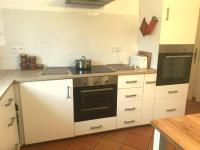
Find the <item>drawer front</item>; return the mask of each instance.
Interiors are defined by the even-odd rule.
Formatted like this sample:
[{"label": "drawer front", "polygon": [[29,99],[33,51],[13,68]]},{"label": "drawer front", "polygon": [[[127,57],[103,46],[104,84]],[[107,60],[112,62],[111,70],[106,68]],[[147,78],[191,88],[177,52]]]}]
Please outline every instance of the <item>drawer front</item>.
[{"label": "drawer front", "polygon": [[7,125],[12,124],[12,122],[16,121],[16,114],[14,110],[12,109],[8,109],[6,108],[2,109],[4,108],[0,108],[0,126],[9,126]]},{"label": "drawer front", "polygon": [[6,106],[9,105],[14,102],[14,96],[12,87],[9,89],[8,90],[6,93],[3,97],[3,98],[0,99],[0,107]]},{"label": "drawer front", "polygon": [[141,123],[141,114],[137,114],[139,115],[122,115],[117,117],[117,128],[124,128],[134,126],[142,124]]},{"label": "drawer front", "polygon": [[80,122],[75,123],[75,136],[80,135],[89,134],[99,132],[110,130],[116,129],[116,117],[112,117],[108,118],[98,119],[86,121]]},{"label": "drawer front", "polygon": [[158,119],[162,118],[171,117],[182,115],[186,114],[185,113],[186,102],[186,98],[184,95],[183,97],[173,98],[163,98],[157,99],[155,100],[154,111],[153,119]]},{"label": "drawer front", "polygon": [[139,87],[143,87],[144,77],[144,75],[127,75],[125,76],[119,76],[118,79],[118,88],[128,88]]},{"label": "drawer front", "polygon": [[136,115],[136,116],[141,114],[141,108],[142,102],[140,101],[136,101],[138,102],[130,100],[126,102],[118,102],[117,107],[117,114],[118,116],[125,115],[132,116]]},{"label": "drawer front", "polygon": [[146,74],[145,77],[144,82],[144,86],[155,86],[156,84],[156,76],[158,75],[154,74]]},{"label": "drawer front", "polygon": [[118,89],[118,101],[122,101],[133,100],[142,100],[143,90],[143,88],[132,88],[128,89]]},{"label": "drawer front", "polygon": [[188,85],[190,84],[178,84],[174,85],[170,85],[162,86],[157,86],[156,89],[155,97],[157,98],[168,97],[175,97],[182,96],[186,96],[188,91]]}]

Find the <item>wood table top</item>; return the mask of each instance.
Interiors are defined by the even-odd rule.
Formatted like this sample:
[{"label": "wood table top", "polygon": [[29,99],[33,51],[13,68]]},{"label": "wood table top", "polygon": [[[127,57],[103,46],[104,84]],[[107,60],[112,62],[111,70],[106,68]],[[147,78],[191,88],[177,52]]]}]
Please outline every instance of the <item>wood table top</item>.
[{"label": "wood table top", "polygon": [[175,117],[163,119],[155,120],[151,122],[152,126],[153,126],[165,137],[172,142],[177,146],[184,149],[185,150],[200,150],[200,114],[196,114],[192,115],[187,115],[179,117]]}]

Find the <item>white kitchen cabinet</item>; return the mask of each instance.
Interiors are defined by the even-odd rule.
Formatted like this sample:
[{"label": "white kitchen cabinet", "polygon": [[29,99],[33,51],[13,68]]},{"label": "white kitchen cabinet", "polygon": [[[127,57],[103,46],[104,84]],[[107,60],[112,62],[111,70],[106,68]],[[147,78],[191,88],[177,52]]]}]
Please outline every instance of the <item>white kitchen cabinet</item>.
[{"label": "white kitchen cabinet", "polygon": [[81,135],[95,133],[105,131],[112,130],[116,129],[116,117],[107,117],[109,118],[104,118],[91,120],[78,122],[75,123],[75,134],[76,136]]},{"label": "white kitchen cabinet", "polygon": [[142,110],[142,106],[143,90],[144,80],[144,76],[143,74],[141,75],[131,75],[119,76],[118,79],[118,89],[117,108],[117,128],[122,128],[134,126],[139,125],[141,124]]},{"label": "white kitchen cabinet", "polygon": [[153,119],[158,119],[167,117],[171,117],[176,116],[183,115],[185,114],[185,110],[186,104],[188,87],[188,83],[186,84],[178,84],[172,85],[156,86],[155,101],[154,108],[154,112]]},{"label": "white kitchen cabinet", "polygon": [[156,81],[156,74],[146,74],[145,76],[144,83],[144,87],[143,100],[142,119],[142,124],[148,124],[152,121],[153,117],[154,103],[155,97]]},{"label": "white kitchen cabinet", "polygon": [[168,97],[178,97],[187,95],[188,89],[189,84],[187,83],[185,84],[177,84],[171,85],[157,86],[156,89],[155,97],[157,98]]},{"label": "white kitchen cabinet", "polygon": [[141,87],[143,87],[144,75],[125,75],[123,76],[119,76],[118,79],[118,88],[122,89],[125,88]]},{"label": "white kitchen cabinet", "polygon": [[186,97],[184,96],[182,97],[165,98],[156,99],[155,101],[154,112],[153,120],[154,119],[159,119],[168,117],[172,117],[177,116],[184,115],[185,112],[186,100],[185,101]]},{"label": "white kitchen cabinet", "polygon": [[160,37],[160,44],[194,44],[196,35],[197,26],[199,11],[199,0],[164,0],[163,3],[164,1],[162,12],[161,34]]},{"label": "white kitchen cabinet", "polygon": [[13,91],[13,87],[10,87],[6,93],[0,101],[0,139],[0,150],[17,150],[19,147],[19,138],[17,120],[15,106],[14,95]]},{"label": "white kitchen cabinet", "polygon": [[22,110],[25,139],[25,144],[29,144],[47,141],[52,140],[60,139],[74,136],[74,128],[73,95],[73,79],[67,79],[65,80],[56,80],[46,81],[28,82],[20,83],[20,90]]}]

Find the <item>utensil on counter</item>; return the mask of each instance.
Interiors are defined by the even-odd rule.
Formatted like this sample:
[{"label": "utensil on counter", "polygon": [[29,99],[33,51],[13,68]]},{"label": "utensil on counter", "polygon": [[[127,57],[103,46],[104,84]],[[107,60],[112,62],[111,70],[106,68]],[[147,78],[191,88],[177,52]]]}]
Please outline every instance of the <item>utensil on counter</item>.
[{"label": "utensil on counter", "polygon": [[87,60],[85,56],[82,56],[81,59],[76,59],[75,62],[75,66],[77,70],[87,70],[91,69],[92,61],[93,60],[88,59]]}]

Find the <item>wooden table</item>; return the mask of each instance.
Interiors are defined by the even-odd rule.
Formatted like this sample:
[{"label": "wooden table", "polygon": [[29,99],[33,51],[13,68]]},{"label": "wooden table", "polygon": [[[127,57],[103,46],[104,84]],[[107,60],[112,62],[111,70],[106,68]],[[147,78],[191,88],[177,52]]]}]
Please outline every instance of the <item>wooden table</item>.
[{"label": "wooden table", "polygon": [[172,142],[176,147],[186,150],[200,150],[200,114],[196,114],[192,115],[188,115],[179,117],[175,117],[157,120],[151,122],[152,126],[155,127],[154,138],[154,146],[153,150],[165,150],[166,148],[166,140],[168,140]]}]

